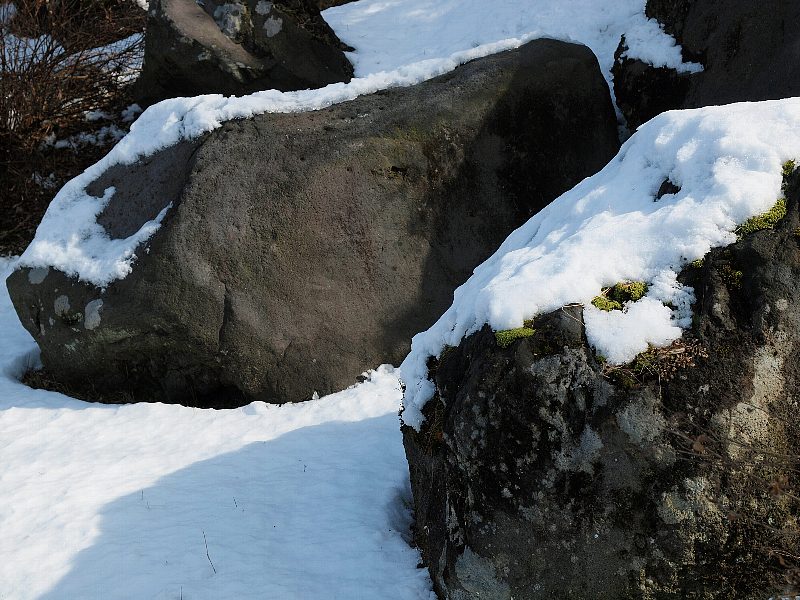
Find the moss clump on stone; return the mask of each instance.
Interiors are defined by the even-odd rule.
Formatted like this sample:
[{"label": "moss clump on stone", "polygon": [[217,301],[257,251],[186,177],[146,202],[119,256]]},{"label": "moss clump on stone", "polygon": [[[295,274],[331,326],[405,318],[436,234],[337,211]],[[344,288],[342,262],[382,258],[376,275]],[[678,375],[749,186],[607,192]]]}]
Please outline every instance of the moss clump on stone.
[{"label": "moss clump on stone", "polygon": [[612,289],[612,298],[618,302],[631,301],[637,301],[645,295],[649,287],[643,282],[635,281],[633,282],[627,282],[616,284]]},{"label": "moss clump on stone", "polygon": [[623,306],[619,303],[610,299],[604,295],[599,295],[594,298],[591,303],[597,308],[604,311],[621,310]]},{"label": "moss clump on stone", "polygon": [[787,182],[786,180],[792,175],[797,168],[796,164],[794,160],[789,160],[782,164],[783,188],[785,189]]},{"label": "moss clump on stone", "polygon": [[779,198],[773,207],[764,213],[752,217],[746,221],[736,229],[737,235],[741,237],[762,230],[773,229],[778,222],[786,215],[787,210],[785,198]]},{"label": "moss clump on stone", "polygon": [[701,269],[704,265],[704,258],[700,258],[690,262],[689,265],[692,268],[697,269]]},{"label": "moss clump on stone", "polygon": [[737,270],[725,263],[720,270],[721,277],[727,286],[733,289],[740,289],[742,281],[743,273],[741,270]]},{"label": "moss clump on stone", "polygon": [[535,332],[535,330],[527,326],[506,330],[496,331],[495,334],[497,345],[501,348],[506,348],[512,344],[516,340],[532,336]]},{"label": "moss clump on stone", "polygon": [[604,311],[621,310],[625,302],[631,301],[636,302],[646,294],[648,287],[646,283],[638,281],[627,281],[618,283],[609,288],[604,288],[601,295],[595,297],[592,301],[592,305]]}]

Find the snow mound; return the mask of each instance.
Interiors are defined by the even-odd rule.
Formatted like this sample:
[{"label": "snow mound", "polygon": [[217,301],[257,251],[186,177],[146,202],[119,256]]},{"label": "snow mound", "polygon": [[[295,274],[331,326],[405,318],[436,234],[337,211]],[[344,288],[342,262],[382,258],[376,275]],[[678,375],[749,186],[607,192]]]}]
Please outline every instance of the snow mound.
[{"label": "snow mound", "polygon": [[107,156],[67,184],[53,200],[36,233],[35,239],[21,257],[20,267],[52,267],[102,288],[130,273],[138,250],[159,228],[168,208],[126,239],[111,240],[96,220],[115,192],[110,187],[101,199],[88,194],[85,188],[109,168],[118,164],[130,164],[178,141],[194,138],[219,127],[225,121],[270,112],[295,112],[316,110],[387,88],[413,85],[452,70],[464,62],[520,46],[534,38],[548,37],[587,44],[596,54],[609,82],[614,51],[623,32],[628,36],[631,55],[641,56],[657,64],[695,71],[699,65],[683,64],[675,41],[644,15],[645,0],[602,2],[594,0],[572,0],[555,3],[548,0],[529,0],[522,6],[515,0],[500,0],[490,3],[477,0],[362,0],[324,12],[339,36],[359,49],[349,57],[355,62],[358,77],[347,84],[339,83],[320,89],[285,93],[269,90],[242,97],[211,95],[167,100],[147,109],[134,124],[130,132]]},{"label": "snow mound", "polygon": [[[433,395],[433,385],[427,378],[426,360],[488,323],[495,331],[520,327],[525,320],[572,303],[584,304],[587,339],[612,364],[626,363],[649,346],[668,346],[690,325],[693,290],[681,287],[676,274],[690,261],[703,257],[710,249],[735,242],[735,226],[771,208],[780,196],[782,163],[800,156],[800,97],[784,100],[730,105],[664,113],[640,127],[602,171],[568,191],[510,235],[493,256],[476,268],[472,277],[454,293],[454,303],[430,329],[414,337],[410,353],[400,368],[406,387],[403,421],[417,428],[422,422],[421,408]],[[643,299],[626,305],[624,312],[604,313],[589,304],[602,288],[624,281],[645,281],[650,287]],[[659,188],[667,178],[681,190],[656,199]]]}]

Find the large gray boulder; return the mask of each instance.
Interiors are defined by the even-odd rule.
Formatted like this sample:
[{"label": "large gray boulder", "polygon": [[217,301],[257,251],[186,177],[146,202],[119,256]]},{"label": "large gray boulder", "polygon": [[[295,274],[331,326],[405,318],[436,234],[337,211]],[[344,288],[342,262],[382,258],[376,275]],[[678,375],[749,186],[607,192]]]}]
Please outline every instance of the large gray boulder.
[{"label": "large gray boulder", "polygon": [[465,64],[451,73],[413,87],[392,89],[314,112],[266,115],[230,122],[202,138],[167,149],[135,165],[107,170],[89,189],[99,197],[111,185],[117,190],[98,221],[113,239],[128,236],[173,201],[161,228],[139,252],[132,274],[102,290],[51,270],[45,277],[24,268],[12,274],[7,283],[21,321],[38,341],[44,365],[57,380],[77,388],[89,386],[110,396],[121,389],[134,398],[223,406],[258,399],[273,402],[295,401],[345,388],[367,369],[386,362],[397,364],[406,355],[413,334],[430,326],[452,300],[452,293],[512,230],[557,196],[606,164],[618,149],[616,122],[608,91],[593,53],[583,46],[539,39],[517,49]]},{"label": "large gray boulder", "polygon": [[[639,61],[619,57],[614,68],[614,86],[619,105],[633,129],[665,109],[690,108],[744,101],[755,101],[800,96],[800,4],[794,0],[767,0],[760,2],[749,0],[648,0],[646,14],[663,24],[666,31],[676,37],[686,59],[704,64],[704,71],[694,74],[679,74],[669,69],[655,69]],[[622,41],[618,55],[625,49]]]},{"label": "large gray boulder", "polygon": [[342,51],[349,49],[337,37],[321,16],[316,3],[311,0],[209,0],[199,3],[194,0],[151,0],[148,14],[143,71],[135,87],[135,94],[142,103],[150,103],[170,97],[193,96],[208,93],[241,95],[267,89],[286,91],[323,87],[330,83],[350,81],[354,69]]},{"label": "large gray boulder", "polygon": [[697,290],[696,321],[690,332],[668,349],[647,352],[625,367],[605,368],[587,345],[580,306],[571,306],[535,319],[533,335],[501,348],[488,327],[464,339],[430,365],[437,395],[423,408],[426,419],[420,432],[403,427],[416,511],[415,536],[440,598],[514,600],[568,598],[577,600],[716,599],[764,600],[780,593],[800,593],[800,529],[800,498],[797,493],[800,378],[800,287],[800,209],[800,178],[796,174],[789,195],[789,213],[774,230],[757,231],[728,248],[715,250],[681,276]]}]

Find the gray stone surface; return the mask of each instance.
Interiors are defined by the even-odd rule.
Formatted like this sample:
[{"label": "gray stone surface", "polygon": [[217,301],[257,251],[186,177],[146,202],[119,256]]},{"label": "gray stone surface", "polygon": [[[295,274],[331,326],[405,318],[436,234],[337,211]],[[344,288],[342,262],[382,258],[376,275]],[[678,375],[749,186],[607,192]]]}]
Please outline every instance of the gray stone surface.
[{"label": "gray stone surface", "polygon": [[[430,364],[437,394],[424,410],[427,419],[420,433],[403,427],[416,513],[415,537],[440,598],[466,600],[509,596],[517,600],[568,598],[577,600],[728,599],[759,600],[798,593],[800,575],[792,559],[781,563],[776,556],[797,556],[800,546],[797,524],[800,508],[794,480],[800,425],[796,417],[800,392],[800,287],[800,209],[800,176],[795,175],[789,197],[789,213],[775,229],[755,232],[728,248],[711,251],[700,268],[690,267],[680,276],[698,292],[695,323],[682,345],[637,370],[605,370],[587,346],[580,307],[573,306],[536,318],[534,335],[501,349],[488,327],[469,337]],[[678,358],[693,353],[694,366]]]},{"label": "gray stone surface", "polygon": [[342,51],[347,49],[322,18],[315,3],[310,0],[233,0],[229,2],[210,0],[198,3],[193,0],[152,0],[148,14],[143,71],[135,87],[135,94],[141,103],[148,104],[165,98],[213,93],[240,95],[266,89],[286,91],[322,87],[331,83],[350,80],[354,70]]},{"label": "gray stone surface", "polygon": [[[45,367],[61,382],[108,392],[124,390],[138,398],[222,406],[258,399],[274,402],[298,401],[354,384],[360,372],[386,362],[398,364],[409,348],[411,335],[430,326],[452,301],[452,293],[513,229],[558,195],[605,165],[618,149],[615,119],[607,88],[593,54],[586,47],[541,39],[516,50],[468,63],[453,72],[414,87],[393,89],[315,112],[266,115],[230,122],[199,140],[165,150],[136,165],[110,169],[90,187],[99,196],[111,185],[117,190],[99,221],[113,238],[128,236],[173,201],[162,227],[138,254],[132,275],[101,290],[70,279],[52,269],[42,281],[40,272],[16,271],[7,283],[20,318],[39,343]],[[66,294],[71,308],[54,315],[54,300]]]}]

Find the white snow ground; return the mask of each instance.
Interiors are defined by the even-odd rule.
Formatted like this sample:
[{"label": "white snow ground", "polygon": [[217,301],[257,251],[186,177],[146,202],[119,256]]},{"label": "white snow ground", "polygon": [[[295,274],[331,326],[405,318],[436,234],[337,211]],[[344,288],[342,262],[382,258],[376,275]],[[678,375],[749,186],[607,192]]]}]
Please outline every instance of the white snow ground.
[{"label": "white snow ground", "polygon": [[[247,600],[428,600],[432,594],[426,570],[416,568],[420,556],[406,541],[410,520],[408,478],[397,415],[401,394],[397,378],[388,366],[375,371],[368,382],[317,401],[281,407],[255,403],[241,409],[218,411],[159,404],[113,406],[83,403],[52,392],[29,389],[16,380],[36,358],[36,345],[18,322],[4,285],[0,297],[0,600]],[[14,263],[0,263],[0,278],[4,281]]]}]

